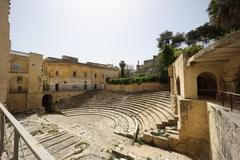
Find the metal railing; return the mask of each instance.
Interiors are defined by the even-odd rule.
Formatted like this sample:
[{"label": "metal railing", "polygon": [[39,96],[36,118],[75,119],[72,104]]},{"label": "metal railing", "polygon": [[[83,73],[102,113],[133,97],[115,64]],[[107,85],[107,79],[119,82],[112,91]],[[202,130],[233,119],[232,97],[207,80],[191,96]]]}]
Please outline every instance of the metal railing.
[{"label": "metal railing", "polygon": [[57,92],[57,91],[61,92],[76,91],[80,91],[95,90],[100,90],[104,89],[105,86],[103,85],[97,84],[96,86],[94,85],[89,85],[91,84],[85,85],[72,85],[64,84],[60,84],[57,88],[53,85],[50,86],[50,85],[43,86],[43,91],[52,91]]},{"label": "metal railing", "polygon": [[14,135],[13,158],[11,159],[16,160],[18,160],[19,156],[19,141],[21,145],[20,137],[22,139],[31,151],[36,158],[36,159],[41,160],[55,160],[55,158],[39,143],[33,138],[29,132],[27,132],[25,128],[15,119],[11,113],[9,113],[7,109],[0,103],[0,147],[0,157],[4,151],[5,153],[5,145],[4,141],[5,141],[4,137],[5,133],[5,117],[14,128]]},{"label": "metal railing", "polygon": [[221,103],[223,107],[231,106],[230,107],[231,111],[233,111],[233,109],[240,110],[240,94],[229,92],[220,92],[221,96]]},{"label": "metal railing", "polygon": [[220,91],[204,89],[200,89],[202,90],[198,90],[198,95],[199,99],[207,99],[214,100],[218,102],[224,107],[228,107],[231,111],[235,110],[233,109],[240,110],[240,94],[235,93],[231,92]]}]

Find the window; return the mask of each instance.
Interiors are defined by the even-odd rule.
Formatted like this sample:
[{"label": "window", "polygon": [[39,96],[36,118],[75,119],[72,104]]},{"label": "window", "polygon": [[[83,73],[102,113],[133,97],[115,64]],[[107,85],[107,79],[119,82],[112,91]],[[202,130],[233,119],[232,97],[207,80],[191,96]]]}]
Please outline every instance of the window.
[{"label": "window", "polygon": [[16,69],[16,70],[21,68],[21,65],[19,64],[12,64],[12,69]]},{"label": "window", "polygon": [[55,84],[55,91],[58,91],[59,89],[59,84],[57,84],[59,83]]},{"label": "window", "polygon": [[97,74],[95,73],[94,77],[95,75],[95,78],[97,78]]},{"label": "window", "polygon": [[86,79],[87,77],[87,73],[85,71],[84,76]]},{"label": "window", "polygon": [[59,71],[56,71],[56,76],[60,75],[59,74]]},{"label": "window", "polygon": [[17,77],[17,83],[22,83],[23,80],[22,77]]},{"label": "window", "polygon": [[74,78],[75,77],[76,77],[77,74],[75,70],[73,73]]},{"label": "window", "polygon": [[64,84],[68,83],[66,82],[68,81],[64,81]]},{"label": "window", "polygon": [[21,93],[22,89],[19,85],[17,89],[19,93],[20,91]]}]

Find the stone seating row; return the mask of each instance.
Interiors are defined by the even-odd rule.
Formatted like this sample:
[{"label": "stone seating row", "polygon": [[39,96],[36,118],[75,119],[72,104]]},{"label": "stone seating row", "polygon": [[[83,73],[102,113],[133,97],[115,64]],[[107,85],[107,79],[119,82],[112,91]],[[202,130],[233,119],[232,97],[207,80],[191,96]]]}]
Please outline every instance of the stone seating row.
[{"label": "stone seating row", "polygon": [[138,122],[140,131],[139,134],[144,134],[144,132],[155,131],[159,129],[163,128],[169,125],[176,125],[176,120],[174,115],[170,108],[170,100],[168,92],[161,92],[147,93],[135,94],[121,95],[113,93],[99,93],[95,96],[82,105],[75,108],[70,108],[63,110],[63,113],[68,116],[93,115],[98,115],[105,116],[113,120],[116,125],[116,130],[125,134],[133,133],[134,128],[136,128],[136,122],[132,119],[135,118]]}]

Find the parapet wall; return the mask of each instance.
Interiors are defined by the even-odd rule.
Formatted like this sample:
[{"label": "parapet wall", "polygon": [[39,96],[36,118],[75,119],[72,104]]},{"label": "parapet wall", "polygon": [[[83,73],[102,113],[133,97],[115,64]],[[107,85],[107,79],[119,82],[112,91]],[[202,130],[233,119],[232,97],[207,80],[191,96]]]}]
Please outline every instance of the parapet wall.
[{"label": "parapet wall", "polygon": [[225,109],[218,105],[211,103],[207,103],[208,108],[209,126],[210,137],[210,141],[211,155],[212,155],[211,159],[214,160],[239,160],[240,156],[240,114],[227,111]]},{"label": "parapet wall", "polygon": [[209,129],[207,111],[207,106],[205,101],[184,99],[179,96],[176,97],[177,101],[177,110],[179,119],[178,124],[179,135],[179,139],[169,137],[169,142],[170,148],[171,148],[176,151],[190,156],[196,159],[207,160],[209,159]]},{"label": "parapet wall", "polygon": [[150,91],[152,91],[169,90],[169,88],[168,84],[161,84],[157,82],[147,82],[149,83],[133,84],[129,84],[125,85],[123,84],[107,84],[106,86],[106,90],[109,91],[132,92]]}]

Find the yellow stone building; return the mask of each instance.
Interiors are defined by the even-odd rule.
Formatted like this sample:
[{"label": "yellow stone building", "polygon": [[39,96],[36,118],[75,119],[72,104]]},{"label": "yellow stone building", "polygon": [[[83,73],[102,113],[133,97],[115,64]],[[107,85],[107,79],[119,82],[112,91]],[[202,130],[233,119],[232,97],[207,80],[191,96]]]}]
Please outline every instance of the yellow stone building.
[{"label": "yellow stone building", "polygon": [[10,66],[8,82],[8,86],[7,105],[9,110],[13,112],[19,112],[27,110],[41,107],[42,89],[41,83],[42,71],[43,55],[35,53],[27,53],[15,51],[11,51],[10,58]]},{"label": "yellow stone building", "polygon": [[16,51],[11,51],[10,58],[10,68],[8,76],[8,86],[7,103],[8,109],[12,112],[21,112],[29,110],[36,109],[41,110],[47,107],[51,107],[57,101],[63,98],[67,98],[75,95],[83,93],[90,90],[100,90],[105,89],[105,85],[108,78],[113,78],[119,76],[119,69],[111,65],[107,65],[95,63],[79,63],[77,58],[66,56],[62,56],[62,59],[52,58],[47,58],[43,60],[43,55],[35,53],[27,53]]},{"label": "yellow stone building", "polygon": [[66,56],[62,56],[62,59],[52,58],[50,57],[45,59],[43,63],[43,89],[46,91],[73,91],[94,90],[98,90],[105,89],[105,85],[108,78],[114,78],[119,76],[119,69],[116,67],[111,66],[113,65],[109,65],[87,62],[89,63],[79,63],[77,58]]}]

